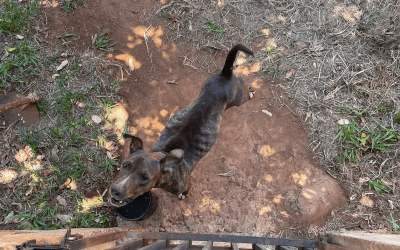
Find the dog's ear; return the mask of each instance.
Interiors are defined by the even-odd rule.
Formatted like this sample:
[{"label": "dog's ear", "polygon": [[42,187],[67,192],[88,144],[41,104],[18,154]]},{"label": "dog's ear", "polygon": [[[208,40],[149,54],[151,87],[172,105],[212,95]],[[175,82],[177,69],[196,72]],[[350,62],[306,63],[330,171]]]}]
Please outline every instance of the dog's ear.
[{"label": "dog's ear", "polygon": [[139,150],[142,150],[143,148],[143,141],[139,138],[128,134],[124,134],[124,139],[131,139],[130,148],[130,154],[131,154]]},{"label": "dog's ear", "polygon": [[160,164],[162,172],[165,173],[171,173],[176,166],[183,160],[183,157],[184,153],[182,149],[175,149],[171,151],[168,154],[160,160]]}]

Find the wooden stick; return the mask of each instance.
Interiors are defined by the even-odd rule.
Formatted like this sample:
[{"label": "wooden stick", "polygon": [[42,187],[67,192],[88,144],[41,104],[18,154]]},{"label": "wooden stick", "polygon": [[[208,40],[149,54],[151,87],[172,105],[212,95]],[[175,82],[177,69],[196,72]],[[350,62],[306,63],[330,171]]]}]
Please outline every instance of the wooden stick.
[{"label": "wooden stick", "polygon": [[11,109],[13,109],[23,105],[33,103],[40,100],[40,96],[39,95],[35,93],[31,93],[26,97],[0,106],[0,113],[2,113]]}]

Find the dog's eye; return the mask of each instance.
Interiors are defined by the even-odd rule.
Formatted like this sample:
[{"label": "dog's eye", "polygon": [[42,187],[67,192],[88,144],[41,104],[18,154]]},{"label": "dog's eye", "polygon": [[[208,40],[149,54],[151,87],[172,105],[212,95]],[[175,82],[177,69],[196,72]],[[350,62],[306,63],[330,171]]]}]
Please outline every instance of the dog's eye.
[{"label": "dog's eye", "polygon": [[123,163],[122,166],[122,168],[126,168],[127,167],[127,163]]},{"label": "dog's eye", "polygon": [[141,177],[142,181],[146,181],[149,180],[148,176],[146,175],[141,175]]}]

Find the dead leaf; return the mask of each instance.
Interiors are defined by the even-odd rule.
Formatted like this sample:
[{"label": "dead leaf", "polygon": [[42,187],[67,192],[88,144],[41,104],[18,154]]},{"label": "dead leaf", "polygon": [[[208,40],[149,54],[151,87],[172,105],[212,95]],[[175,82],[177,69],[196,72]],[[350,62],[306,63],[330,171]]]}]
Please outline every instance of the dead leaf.
[{"label": "dead leaf", "polygon": [[29,186],[28,190],[26,191],[25,196],[29,196],[32,192],[33,190],[33,186]]},{"label": "dead leaf", "polygon": [[269,111],[265,110],[263,110],[261,111],[269,116],[273,116],[272,115]]},{"label": "dead leaf", "polygon": [[290,70],[286,72],[286,74],[285,78],[288,79],[291,77],[294,72],[294,69],[290,69]]},{"label": "dead leaf", "polygon": [[365,119],[366,118],[360,117],[361,119],[361,123],[364,124],[366,122]]},{"label": "dead leaf", "polygon": [[56,197],[56,198],[59,203],[63,206],[66,207],[67,205],[67,203],[65,199],[59,195]]},{"label": "dead leaf", "polygon": [[309,47],[309,45],[305,44],[300,44],[302,45],[298,45],[299,50],[305,49]]},{"label": "dead leaf", "polygon": [[370,153],[366,155],[365,154],[364,159],[368,159],[374,156],[374,153]]},{"label": "dead leaf", "polygon": [[394,206],[392,201],[390,200],[388,200],[388,204],[389,203],[391,209],[394,209]]},{"label": "dead leaf", "polygon": [[68,63],[68,62],[67,58],[66,60],[62,61],[60,65],[58,66],[57,71],[59,71],[65,67]]},{"label": "dead leaf", "polygon": [[42,171],[41,174],[45,177],[52,175],[54,172],[55,171],[50,169],[46,169]]},{"label": "dead leaf", "polygon": [[14,37],[16,37],[16,39],[20,40],[24,39],[24,36],[18,34]]},{"label": "dead leaf", "polygon": [[381,180],[385,185],[389,186],[393,186],[395,184],[393,182],[385,178],[381,178]]},{"label": "dead leaf", "polygon": [[359,183],[364,183],[369,181],[371,179],[368,177],[362,177],[364,178],[359,178]]},{"label": "dead leaf", "polygon": [[96,42],[97,38],[97,34],[95,34],[92,38],[92,44],[94,44]]},{"label": "dead leaf", "polygon": [[7,50],[8,52],[12,52],[16,50],[16,48],[12,47],[8,47]]},{"label": "dead leaf", "polygon": [[64,189],[70,184],[72,180],[69,178],[67,178],[63,184],[59,187],[60,190]]},{"label": "dead leaf", "polygon": [[367,137],[366,133],[362,133],[361,138],[360,138],[363,145],[365,146],[367,138]]},{"label": "dead leaf", "polygon": [[338,124],[343,125],[347,125],[351,122],[347,119],[341,119],[337,121]]},{"label": "dead leaf", "polygon": [[66,223],[72,221],[72,216],[65,214],[56,214],[56,216],[62,223]]},{"label": "dead leaf", "polygon": [[316,62],[313,62],[313,67],[316,68],[317,66]]},{"label": "dead leaf", "polygon": [[358,160],[359,161],[363,160],[362,159],[361,155],[358,153],[356,153],[356,156]]},{"label": "dead leaf", "polygon": [[65,52],[60,55],[60,56],[66,58],[67,56],[67,52],[66,54]]},{"label": "dead leaf", "polygon": [[53,74],[52,77],[52,79],[56,79],[54,78],[59,77],[61,76],[58,74]]},{"label": "dead leaf", "polygon": [[372,208],[374,205],[374,201],[368,197],[364,196],[360,199],[360,202],[361,204]]},{"label": "dead leaf", "polygon": [[51,155],[56,159],[58,159],[59,158],[57,152],[57,151],[54,147],[51,151]]}]

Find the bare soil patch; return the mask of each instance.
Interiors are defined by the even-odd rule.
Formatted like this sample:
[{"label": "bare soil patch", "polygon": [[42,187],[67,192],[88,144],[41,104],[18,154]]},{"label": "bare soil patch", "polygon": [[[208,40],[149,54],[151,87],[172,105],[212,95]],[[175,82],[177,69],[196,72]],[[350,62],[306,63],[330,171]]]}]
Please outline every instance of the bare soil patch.
[{"label": "bare soil patch", "polygon": [[[311,4],[300,1],[266,2],[243,1],[239,2],[221,1],[86,1],[66,14],[60,7],[48,3],[41,9],[47,14],[37,20],[37,42],[46,46],[45,54],[59,54],[51,65],[52,70],[43,71],[38,79],[45,83],[32,86],[54,104],[62,101],[51,77],[63,58],[60,53],[68,49],[71,64],[61,74],[75,71],[64,85],[66,89],[84,93],[84,98],[73,97],[72,116],[64,119],[73,121],[85,116],[96,115],[102,118],[102,123],[76,130],[81,133],[97,132],[91,139],[86,139],[84,144],[73,142],[74,152],[80,150],[83,164],[89,169],[76,182],[81,199],[77,199],[68,191],[55,191],[64,179],[53,180],[50,204],[54,209],[57,195],[63,197],[70,206],[59,209],[60,213],[74,215],[77,206],[105,201],[114,163],[103,165],[111,159],[116,163],[123,152],[122,132],[127,131],[143,139],[147,150],[152,147],[171,115],[191,102],[198,96],[202,82],[223,64],[227,50],[238,41],[250,46],[256,54],[255,58],[239,57],[236,72],[257,89],[255,98],[242,106],[230,109],[224,114],[219,137],[213,149],[197,166],[193,173],[193,187],[189,197],[183,201],[161,190],[153,191],[158,198],[158,209],[153,216],[143,222],[128,222],[116,219],[111,207],[97,207],[90,225],[120,225],[159,231],[180,231],[214,233],[236,233],[258,235],[315,237],[319,232],[334,229],[379,229],[392,230],[392,224],[382,218],[398,218],[399,190],[395,188],[399,178],[397,146],[388,146],[386,151],[372,147],[373,135],[383,130],[397,135],[389,144],[396,144],[399,127],[393,120],[398,111],[398,28],[393,20],[399,19],[387,6],[398,8],[397,2],[373,3],[345,3],[334,1]],[[6,136],[7,157],[14,160],[11,168],[20,169],[12,156],[26,145],[19,145],[20,131],[3,122],[2,131]],[[343,128],[336,123],[340,119],[348,119],[357,129],[350,131],[358,141],[356,147],[343,137],[337,136]],[[16,193],[27,193],[30,181],[18,176],[19,184],[25,183],[23,190],[15,191],[15,186],[1,184],[4,198],[13,200]],[[103,52],[93,51],[96,39],[106,30],[114,45]],[[378,193],[367,183],[389,180],[382,193]],[[12,209],[22,214],[24,209],[10,202],[3,204],[5,217]],[[51,156],[54,148],[48,142],[40,152]],[[47,124],[56,124],[53,114],[47,111]],[[61,163],[61,168],[77,163],[77,159]],[[114,80],[117,76],[122,87],[118,93]],[[383,5],[387,15],[374,14]],[[91,109],[81,109],[79,102],[84,102]],[[54,158],[46,159],[49,166],[54,166]],[[32,193],[38,193],[43,187],[35,186]],[[377,34],[378,27],[385,27],[385,32]],[[111,218],[106,224],[100,221],[105,217]],[[352,146],[353,158],[347,157]],[[75,60],[78,71],[71,65]]]},{"label": "bare soil patch", "polygon": [[[257,89],[256,97],[244,106],[227,111],[223,118],[219,139],[212,152],[201,161],[193,173],[194,177],[193,189],[189,198],[179,203],[176,197],[159,190],[154,192],[158,196],[159,206],[157,212],[151,218],[139,223],[119,221],[119,225],[141,227],[150,230],[239,233],[260,235],[271,234],[279,234],[284,228],[293,227],[305,228],[310,225],[323,226],[333,211],[340,209],[345,203],[343,192],[337,183],[320,169],[307,148],[307,137],[293,112],[281,101],[281,107],[272,104],[272,100],[282,95],[279,87],[253,75],[246,76],[246,81],[253,84]],[[153,17],[146,20],[147,14],[154,10],[154,5],[145,1],[131,2],[109,2],[90,3],[89,8],[81,8],[68,15],[62,15],[56,10],[52,10],[53,15],[48,15],[49,20],[57,19],[49,30],[49,36],[53,41],[67,32],[84,33],[77,42],[69,44],[83,50],[89,42],[92,35],[88,31],[108,29],[117,49],[110,57],[125,68],[129,67],[129,58],[136,68],[129,75],[125,74],[122,91],[123,105],[129,115],[128,122],[129,130],[144,140],[147,151],[151,148],[159,136],[164,124],[178,108],[183,108],[198,96],[202,82],[224,62],[225,53],[217,53],[214,57],[207,52],[194,50],[168,40],[164,34],[168,31],[166,19]],[[248,61],[240,70],[259,71],[251,67],[255,62]],[[266,110],[272,113],[272,117],[261,111]],[[135,20],[131,17],[141,16]],[[133,12],[140,9],[140,13]]]}]

